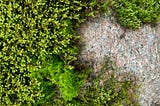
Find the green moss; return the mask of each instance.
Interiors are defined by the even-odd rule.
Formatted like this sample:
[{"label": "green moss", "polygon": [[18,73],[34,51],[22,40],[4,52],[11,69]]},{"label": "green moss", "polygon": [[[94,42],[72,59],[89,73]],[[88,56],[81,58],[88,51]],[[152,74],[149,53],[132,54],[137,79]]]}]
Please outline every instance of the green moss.
[{"label": "green moss", "polygon": [[160,21],[160,4],[159,0],[113,0],[111,4],[112,9],[116,12],[116,16],[121,25],[127,28],[134,29],[140,28],[142,24],[147,23],[155,24],[156,22]]},{"label": "green moss", "polygon": [[[83,106],[93,105],[94,106],[121,106],[125,105],[134,106],[139,106],[139,103],[136,101],[138,100],[136,92],[138,85],[136,84],[136,80],[131,78],[132,77],[134,77],[134,75],[127,73],[118,74],[117,72],[118,68],[117,69],[113,61],[111,61],[108,57],[103,67],[99,73],[97,73],[97,77],[94,78],[90,80],[90,84],[89,84],[82,89],[81,90],[79,97],[75,103],[78,102]],[[121,80],[118,79],[121,78]]]},{"label": "green moss", "polygon": [[[78,48],[75,43],[80,40],[75,31],[75,30],[81,23],[85,21],[86,17],[94,16],[97,13],[104,11],[108,8],[106,4],[98,0],[91,0],[87,1],[83,0],[15,0],[2,0],[0,3],[0,72],[0,105],[50,105],[54,103],[58,105],[65,104],[70,105],[74,104],[79,105],[83,103],[84,106],[89,103],[94,104],[100,105],[100,101],[105,102],[101,98],[112,98],[113,95],[110,95],[110,90],[103,87],[99,87],[99,81],[93,79],[93,85],[87,87],[87,90],[83,89],[78,94],[79,88],[83,85],[85,81],[88,73],[84,71],[80,72],[74,70],[74,66],[70,64],[77,60],[76,56],[78,52]],[[119,19],[124,25],[133,27],[137,27],[143,22],[150,22],[153,20],[158,20],[158,16],[156,11],[159,11],[159,5],[156,5],[158,1],[146,5],[150,7],[144,8],[147,10],[141,9],[140,2],[139,5],[128,3],[132,6],[120,7],[119,5],[119,1],[115,1],[112,6],[118,14]],[[141,10],[136,11],[134,10],[138,8]],[[149,13],[152,15],[148,18]],[[120,1],[124,6],[124,2]],[[98,95],[94,95],[96,91]],[[150,8],[153,6],[155,6],[154,8]],[[93,90],[94,92],[89,92]],[[110,83],[117,84],[112,82]],[[103,92],[105,96],[102,94]]]},{"label": "green moss", "polygon": [[[111,58],[107,58],[105,63],[103,67],[100,72],[96,73],[96,74],[92,72],[88,78],[87,81],[83,87],[82,86],[78,93],[78,96],[74,97],[71,101],[64,101],[63,98],[55,98],[54,101],[53,105],[56,106],[62,105],[65,106],[140,106],[138,101],[139,97],[138,99],[137,88],[138,90],[139,86],[136,82],[137,80],[135,75],[130,73],[118,73],[118,68],[116,67],[114,62],[109,59]],[[93,77],[94,76],[90,77],[94,74],[96,75]]]},{"label": "green moss", "polygon": [[[73,66],[69,64],[76,59],[76,54],[78,53],[78,49],[76,45],[76,41],[79,40],[79,36],[77,36],[74,30],[81,22],[84,22],[85,18],[88,17],[91,12],[94,13],[92,8],[96,8],[94,1],[88,2],[76,0],[59,0],[61,1],[53,0],[1,0],[0,3],[0,64],[0,97],[1,105],[17,105],[32,104],[42,96],[41,90],[39,86],[42,82],[38,81],[36,77],[32,77],[32,70],[39,70],[43,67],[44,57],[51,56],[49,55],[55,56],[59,56],[61,60],[62,60],[64,64],[62,68],[68,71],[73,70]],[[47,67],[50,68],[50,66]]]},{"label": "green moss", "polygon": [[78,72],[73,70],[66,69],[62,66],[64,66],[64,62],[57,56],[50,56],[46,57],[45,56],[44,62],[41,69],[36,70],[32,70],[32,77],[35,78],[40,82],[40,86],[36,86],[42,90],[42,92],[43,96],[37,101],[36,102],[34,105],[46,105],[46,104],[50,105],[54,103],[54,99],[55,100],[60,97],[64,102],[71,101],[73,98],[78,96],[78,93],[80,89],[84,84],[88,74],[88,71],[85,70],[85,71]]}]

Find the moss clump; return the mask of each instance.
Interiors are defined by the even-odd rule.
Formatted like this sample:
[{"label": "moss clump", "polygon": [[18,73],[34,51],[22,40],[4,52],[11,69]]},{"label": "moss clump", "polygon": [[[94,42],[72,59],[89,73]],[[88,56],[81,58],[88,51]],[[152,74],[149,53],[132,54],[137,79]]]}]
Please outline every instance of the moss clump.
[{"label": "moss clump", "polygon": [[[69,106],[140,106],[138,102],[138,99],[137,90],[139,87],[138,83],[137,85],[137,80],[135,75],[130,73],[118,73],[118,68],[116,68],[116,67],[113,61],[112,61],[108,58],[105,63],[103,67],[100,72],[95,74],[95,73],[91,73],[88,77],[86,84],[82,87],[81,88],[77,97],[75,97],[70,101],[65,101],[61,98],[55,98],[54,101],[53,105],[56,106],[62,105]],[[91,75],[91,74],[92,74],[92,78]],[[93,74],[94,74],[94,78],[93,75]]]},{"label": "moss clump", "polygon": [[[52,100],[55,105],[67,104],[68,105],[72,103],[81,104],[82,100],[84,104],[89,103],[93,104],[95,103],[99,105],[99,102],[104,98],[101,92],[110,92],[103,87],[95,88],[99,86],[98,82],[92,82],[98,85],[92,87],[88,86],[90,90],[85,90],[86,94],[81,91],[81,99],[77,100],[79,96],[77,98],[78,92],[80,87],[84,84],[87,73],[79,72],[75,71],[72,63],[77,59],[76,56],[78,52],[78,48],[76,45],[76,41],[79,40],[79,36],[76,35],[75,28],[77,28],[79,24],[85,21],[86,17],[94,16],[94,14],[101,10],[103,11],[108,7],[104,4],[98,0],[42,0],[1,0],[0,3],[0,70],[0,105],[43,105],[47,104],[52,105]],[[96,89],[98,96],[93,94],[95,92],[88,92],[93,89]],[[117,9],[121,8],[115,4],[119,2],[115,2],[113,6]],[[86,100],[82,97],[89,96]],[[156,4],[156,10],[160,9]],[[101,4],[103,5],[101,9]],[[156,17],[154,15],[152,18]]]},{"label": "moss clump", "polygon": [[43,82],[39,82],[36,77],[32,77],[33,69],[37,70],[41,69],[42,65],[45,61],[44,57],[47,57],[51,55],[60,57],[64,64],[62,67],[65,70],[69,71],[73,69],[73,66],[69,64],[76,59],[76,54],[78,53],[78,49],[76,45],[76,41],[80,38],[76,34],[74,30],[81,22],[84,22],[85,18],[95,13],[92,9],[96,7],[95,0],[87,2],[80,0],[1,0],[0,3],[0,64],[0,105],[21,105],[28,104],[26,105],[32,104],[38,99],[42,96],[41,91],[39,86]]},{"label": "moss clump", "polygon": [[111,5],[112,9],[116,12],[116,16],[121,25],[128,28],[133,29],[141,28],[140,27],[141,25],[145,23],[149,23],[154,24],[159,21],[160,21],[160,1],[158,0],[113,0],[112,2],[111,0]]}]

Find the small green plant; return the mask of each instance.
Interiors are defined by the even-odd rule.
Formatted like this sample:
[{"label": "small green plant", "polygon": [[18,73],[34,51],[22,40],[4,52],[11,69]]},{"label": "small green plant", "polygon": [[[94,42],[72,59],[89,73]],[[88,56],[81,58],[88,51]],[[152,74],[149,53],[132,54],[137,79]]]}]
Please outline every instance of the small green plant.
[{"label": "small green plant", "polygon": [[116,12],[116,16],[121,25],[128,28],[135,29],[140,28],[140,26],[144,23],[149,23],[154,24],[159,21],[160,21],[160,4],[159,0],[114,0],[108,5],[111,5],[112,9]]},{"label": "small green plant", "polygon": [[58,90],[59,92],[57,83],[59,75],[62,73],[64,63],[58,56],[54,56],[50,55],[52,56],[43,57],[43,62],[40,69],[34,69],[32,66],[31,73],[32,76],[30,77],[37,79],[38,82],[40,83],[39,86],[34,86],[38,88],[42,91],[41,93],[42,95],[40,99],[36,100],[37,101],[33,104],[36,106],[44,104],[48,105],[52,104],[52,100],[54,96],[57,92]]},{"label": "small green plant", "polygon": [[62,101],[71,101],[73,98],[78,96],[79,89],[83,86],[87,77],[87,75],[88,71],[84,71],[78,72],[64,68],[64,63],[60,58],[59,56],[50,56],[43,58],[42,68],[41,66],[41,68],[37,70],[31,70],[32,78],[36,78],[40,84],[41,85],[36,87],[39,87],[41,89],[43,97],[41,97],[41,99],[37,101],[36,102],[34,105],[53,104],[54,99],[56,99],[59,97],[60,97],[64,100]]},{"label": "small green plant", "polygon": [[105,63],[104,66],[99,73],[96,73],[96,74],[92,72],[89,76],[86,83],[85,84],[79,91],[79,93],[77,97],[75,97],[70,101],[64,101],[63,98],[56,98],[53,104],[55,106],[63,105],[68,106],[140,106],[138,102],[138,97],[137,90],[139,87],[139,86],[136,82],[137,80],[134,74],[128,73],[117,73],[117,69],[119,68],[116,68],[114,62],[112,61],[108,58]]}]

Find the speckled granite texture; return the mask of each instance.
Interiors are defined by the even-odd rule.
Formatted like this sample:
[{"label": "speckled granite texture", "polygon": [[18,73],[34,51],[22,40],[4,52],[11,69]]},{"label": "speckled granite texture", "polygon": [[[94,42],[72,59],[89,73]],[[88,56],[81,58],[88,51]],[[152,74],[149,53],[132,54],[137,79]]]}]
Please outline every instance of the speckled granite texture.
[{"label": "speckled granite texture", "polygon": [[119,67],[119,71],[131,71],[135,73],[140,79],[142,86],[140,90],[140,102],[141,106],[154,106],[154,104],[160,104],[160,25],[159,23],[156,27],[152,27],[149,25],[145,25],[140,29],[135,30],[135,31],[122,28],[119,24],[116,23],[114,17],[113,17],[109,15],[101,15],[94,19],[89,19],[86,23],[82,24],[80,28],[78,30],[79,33],[83,39],[85,44],[82,48],[80,55],[80,59],[84,60],[85,61],[93,60],[94,62],[94,70],[96,71],[100,70],[100,69],[102,65],[104,56],[110,56],[116,63]]}]

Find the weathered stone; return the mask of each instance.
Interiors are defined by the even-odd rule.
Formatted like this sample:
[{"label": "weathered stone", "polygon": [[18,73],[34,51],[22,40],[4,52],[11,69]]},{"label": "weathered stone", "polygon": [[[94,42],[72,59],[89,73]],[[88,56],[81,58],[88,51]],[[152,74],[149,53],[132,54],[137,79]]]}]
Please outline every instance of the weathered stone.
[{"label": "weathered stone", "polygon": [[135,31],[122,28],[121,26],[116,23],[114,17],[113,17],[109,15],[103,15],[95,19],[90,20],[82,25],[79,29],[79,32],[81,36],[85,41],[85,45],[82,49],[81,53],[80,58],[86,60],[84,61],[94,60],[94,69],[95,71],[99,71],[103,62],[103,59],[106,55],[111,57],[115,60],[117,65],[120,67],[118,71],[123,71],[127,70],[127,71],[136,73],[137,76],[139,76],[142,86],[140,90],[140,102],[141,106],[150,106],[154,103],[160,104],[160,25],[159,23],[156,27],[152,27],[149,25],[145,25],[141,28],[136,30]]}]

